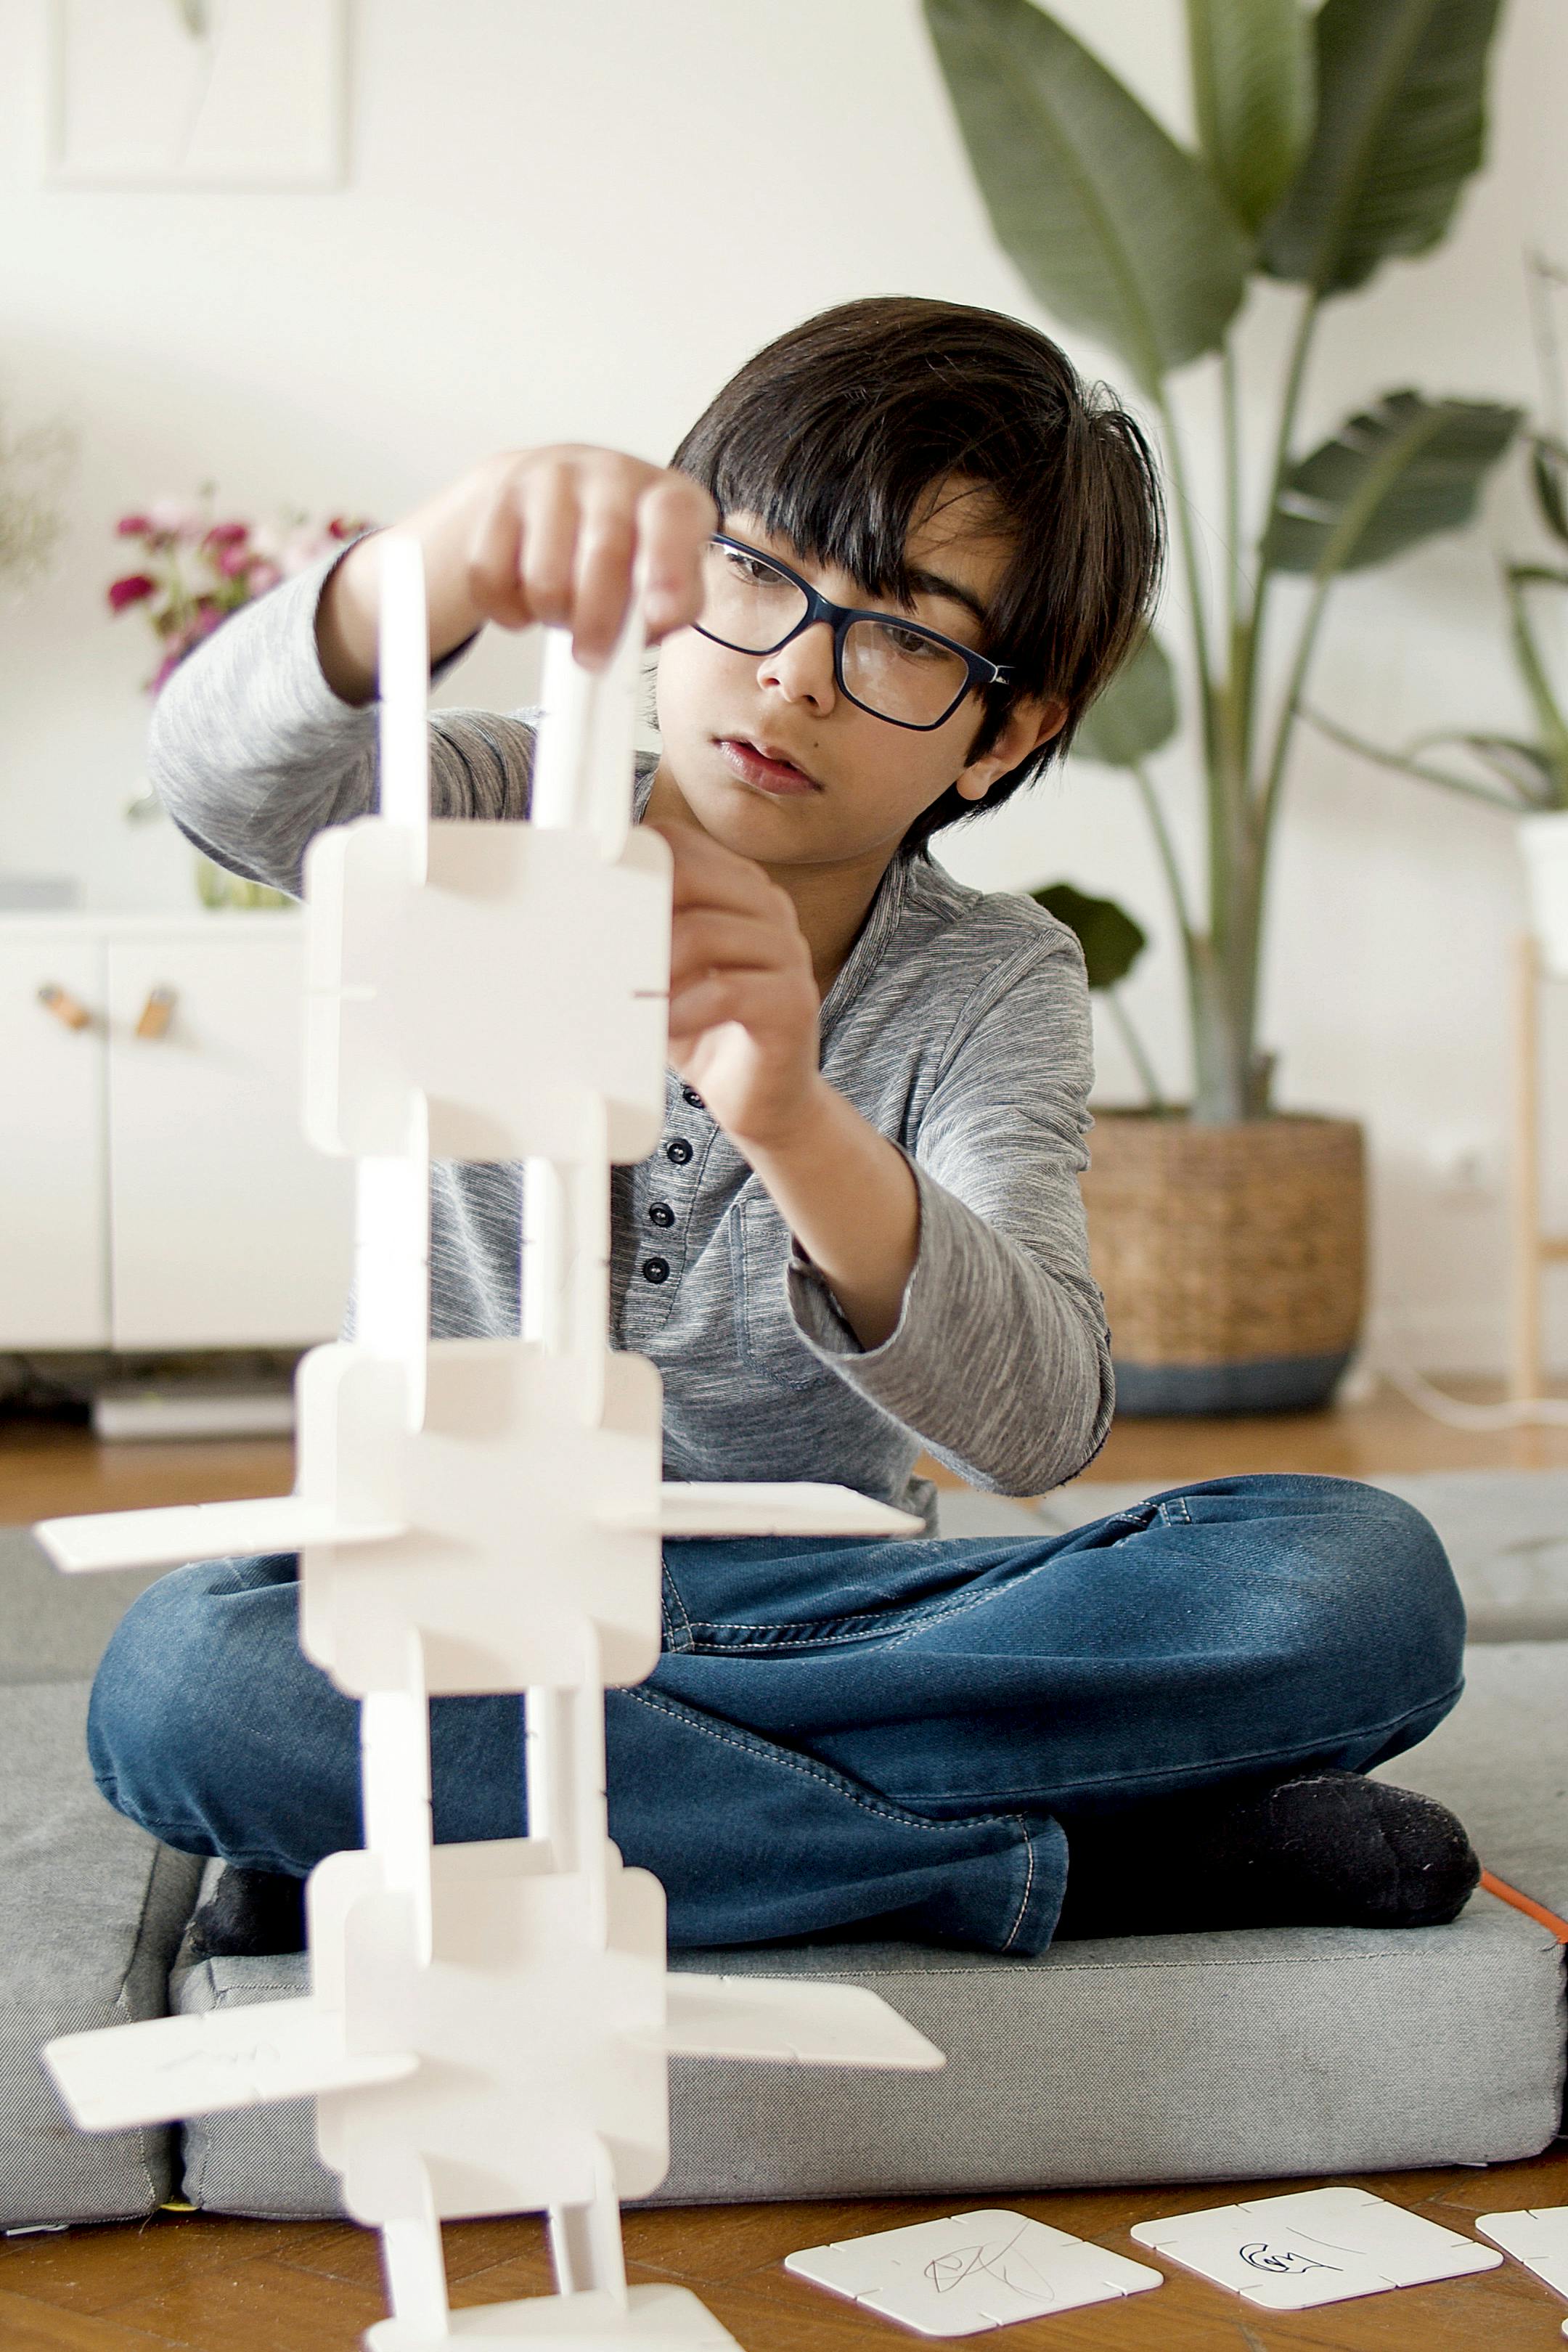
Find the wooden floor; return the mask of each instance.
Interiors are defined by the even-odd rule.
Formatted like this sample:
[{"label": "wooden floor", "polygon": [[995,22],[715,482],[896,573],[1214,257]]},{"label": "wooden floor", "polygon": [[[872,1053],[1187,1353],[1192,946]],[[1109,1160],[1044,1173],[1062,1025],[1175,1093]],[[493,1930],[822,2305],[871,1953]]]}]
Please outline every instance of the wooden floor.
[{"label": "wooden floor", "polygon": [[[0,2347],[14,2352],[346,2352],[384,2312],[375,2240],[352,2226],[247,2222],[167,2211],[146,2223],[25,2237],[0,2243]],[[1003,2204],[1146,2261],[1127,2232],[1132,2221],[1281,2190],[1279,2182],[991,2198],[691,2209],[626,2216],[627,2263],[634,2284],[674,2280],[693,2288],[748,2352],[868,2352],[919,2339],[789,2276],[779,2265],[789,2251],[981,2205]],[[1514,2263],[1490,2273],[1282,2317],[1265,2316],[1168,2265],[1166,2286],[1143,2297],[1011,2328],[1006,2340],[1029,2352],[1278,2352],[1296,2345],[1331,2352],[1506,2352],[1563,2345],[1563,2304]],[[1446,1468],[1568,1465],[1568,1428],[1461,1436],[1394,1399],[1296,1419],[1120,1423],[1091,1476],[1164,1484],[1245,1470],[1298,1470],[1355,1475]],[[288,1492],[293,1474],[290,1449],[276,1443],[96,1447],[80,1433],[0,1423],[0,1523],[77,1512]],[[1483,2212],[1568,2203],[1568,2141],[1531,2163],[1365,2178],[1363,2185],[1464,2233]],[[538,2224],[521,2220],[453,2225],[446,2231],[454,2304],[467,2308],[551,2289]]]}]

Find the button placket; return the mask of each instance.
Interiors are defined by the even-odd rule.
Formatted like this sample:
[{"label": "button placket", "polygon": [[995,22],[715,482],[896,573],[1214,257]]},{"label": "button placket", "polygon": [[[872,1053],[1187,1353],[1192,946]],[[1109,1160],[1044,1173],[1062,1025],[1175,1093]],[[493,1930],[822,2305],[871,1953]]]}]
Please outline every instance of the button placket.
[{"label": "button placket", "polygon": [[[654,1287],[660,1287],[669,1281],[673,1270],[668,1258],[654,1253],[641,1261],[639,1270],[644,1280]],[[684,1169],[694,1158],[694,1148],[686,1137],[676,1135],[664,1145],[665,1157],[672,1166]],[[650,1223],[662,1230],[673,1230],[677,1221],[675,1209],[668,1202],[659,1201],[649,1203],[646,1213]],[[682,1091],[690,1097],[690,1089]]]},{"label": "button placket", "polygon": [[[637,1263],[641,1283],[641,1297],[647,1307],[652,1306],[647,1291],[672,1288],[679,1284],[679,1262],[672,1263],[672,1257],[656,1250]],[[688,1170],[698,1159],[699,1148],[688,1138],[678,1133],[668,1138],[661,1150],[670,1172]],[[679,1220],[676,1204],[661,1197],[647,1202],[643,1213],[647,1223],[659,1232],[674,1234]],[[690,1088],[682,1087],[681,1093],[686,1101],[699,1106],[700,1099]],[[668,1310],[668,1297],[661,1304],[656,1320],[661,1323]],[[689,1202],[681,1203],[683,1209],[689,1209]]]}]

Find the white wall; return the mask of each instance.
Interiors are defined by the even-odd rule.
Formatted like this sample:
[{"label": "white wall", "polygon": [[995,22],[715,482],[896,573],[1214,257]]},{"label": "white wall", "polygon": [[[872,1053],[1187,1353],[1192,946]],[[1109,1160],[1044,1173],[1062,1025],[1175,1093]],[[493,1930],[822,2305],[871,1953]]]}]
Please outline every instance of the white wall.
[{"label": "white wall", "polygon": [[[237,510],[354,509],[385,518],[491,448],[563,437],[606,441],[659,458],[730,371],[772,332],[834,299],[906,289],[1032,312],[1012,267],[995,251],[911,0],[361,0],[355,16],[352,184],[331,194],[65,193],[41,185],[42,0],[0,0],[0,53],[19,66],[0,86],[0,390],[17,418],[61,415],[81,436],[66,541],[49,581],[5,618],[0,681],[0,868],[75,872],[91,907],[186,905],[189,858],[169,830],[128,831],[119,811],[137,787],[151,640],[139,614],[104,615],[117,513],[211,477]],[[1507,824],[1305,740],[1297,762],[1275,898],[1266,1022],[1286,1104],[1348,1110],[1370,1121],[1377,1167],[1377,1331],[1401,1330],[1427,1366],[1483,1369],[1501,1363],[1507,946],[1523,906]],[[1331,314],[1305,410],[1311,436],[1373,392],[1406,383],[1482,396],[1536,397],[1520,256],[1532,243],[1568,257],[1568,165],[1557,131],[1568,73],[1568,24],[1552,0],[1510,0],[1495,94],[1493,160],[1436,261],[1395,268]],[[1500,723],[1521,716],[1501,643],[1485,545],[1525,528],[1518,495],[1500,489],[1483,531],[1437,544],[1342,592],[1315,691],[1352,723],[1393,736],[1438,722]],[[1183,1078],[1179,992],[1158,877],[1129,786],[1082,766],[954,843],[951,865],[984,887],[1024,887],[1061,875],[1124,898],[1158,936],[1129,997],[1173,1083]],[[1060,8],[1178,129],[1184,114],[1177,0],[1059,0]],[[525,646],[485,646],[446,698],[523,699],[531,668]],[[1174,751],[1159,770],[1180,828],[1195,844],[1189,760]],[[1289,298],[1270,292],[1247,331],[1257,369],[1276,352]],[[1103,1096],[1126,1098],[1131,1077],[1112,1031],[1102,1038]],[[1482,1185],[1456,1195],[1442,1170],[1477,1154]],[[1559,1138],[1554,1209],[1568,1223],[1568,1137]],[[1558,1095],[1568,1074],[1568,1003],[1552,1041]],[[1568,1360],[1568,1295],[1556,1300],[1557,1355]],[[1186,397],[1196,427],[1208,394],[1199,370]],[[1115,363],[1079,341],[1080,359],[1115,377]]]}]

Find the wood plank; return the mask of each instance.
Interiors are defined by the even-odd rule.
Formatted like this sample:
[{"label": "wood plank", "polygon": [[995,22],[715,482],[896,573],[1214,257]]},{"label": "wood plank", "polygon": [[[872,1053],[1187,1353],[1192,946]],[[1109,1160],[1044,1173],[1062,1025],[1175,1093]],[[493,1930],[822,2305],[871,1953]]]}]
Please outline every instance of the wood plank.
[{"label": "wood plank", "polygon": [[[526,2276],[531,2284],[510,2288],[511,2295],[554,2291],[543,2223],[537,2216],[511,2216],[445,2224],[443,2234],[448,2281],[454,2292],[464,2283],[504,2263],[514,2275]],[[285,2246],[277,2251],[278,2260],[321,2278],[359,2286],[381,2287],[380,2240],[374,2231],[349,2222],[331,2227],[297,2250]]]},{"label": "wood plank", "polygon": [[0,2341],[8,2352],[153,2352],[153,2347],[168,2341],[101,2316],[50,2305],[0,2289]]},{"label": "wood plank", "polygon": [[321,2235],[320,2226],[242,2220],[215,2215],[157,2212],[144,2223],[78,2228],[0,2242],[0,2285],[10,2293],[89,2313],[104,2310],[220,2264],[236,2264],[283,2248],[303,2231]]},{"label": "wood plank", "polygon": [[[357,2352],[363,2332],[387,2311],[379,2281],[374,2286],[324,2279],[267,2254],[236,2265],[210,2267],[114,2307],[108,2316],[129,2333],[182,2347],[182,2352]],[[81,2352],[97,2352],[97,2347],[84,2343]]]},{"label": "wood plank", "polygon": [[294,1458],[291,1442],[275,1439],[100,1444],[85,1429],[0,1421],[0,1524],[26,1524],[55,1516],[284,1495],[293,1487]]}]

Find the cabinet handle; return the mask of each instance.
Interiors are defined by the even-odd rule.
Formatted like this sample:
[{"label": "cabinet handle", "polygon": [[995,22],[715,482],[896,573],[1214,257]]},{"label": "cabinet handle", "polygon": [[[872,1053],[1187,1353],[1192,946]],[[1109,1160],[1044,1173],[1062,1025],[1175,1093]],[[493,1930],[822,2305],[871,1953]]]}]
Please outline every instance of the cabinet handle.
[{"label": "cabinet handle", "polygon": [[164,1036],[171,1024],[176,1001],[176,992],[168,986],[154,986],[149,993],[135,1029],[135,1035],[145,1040],[157,1040]]},{"label": "cabinet handle", "polygon": [[91,1011],[65,988],[54,983],[47,983],[37,989],[37,1001],[71,1030],[79,1031],[89,1026],[92,1019]]}]

